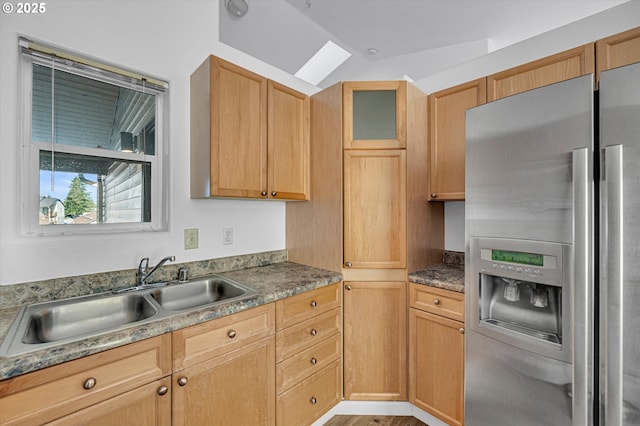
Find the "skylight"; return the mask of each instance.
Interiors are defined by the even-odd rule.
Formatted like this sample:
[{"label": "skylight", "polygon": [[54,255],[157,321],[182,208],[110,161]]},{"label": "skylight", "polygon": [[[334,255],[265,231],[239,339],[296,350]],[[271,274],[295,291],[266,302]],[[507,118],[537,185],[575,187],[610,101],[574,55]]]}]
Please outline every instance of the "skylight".
[{"label": "skylight", "polygon": [[295,74],[295,76],[311,84],[316,85],[326,78],[330,74],[349,58],[351,54],[336,44],[329,40],[325,45],[300,68]]}]

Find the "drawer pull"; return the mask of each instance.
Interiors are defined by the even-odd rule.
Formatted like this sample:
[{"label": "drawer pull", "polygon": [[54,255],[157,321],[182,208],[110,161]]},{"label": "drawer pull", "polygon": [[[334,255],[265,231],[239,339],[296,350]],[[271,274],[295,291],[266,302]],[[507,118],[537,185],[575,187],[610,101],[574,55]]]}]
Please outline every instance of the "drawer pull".
[{"label": "drawer pull", "polygon": [[310,333],[312,337],[313,336],[316,336],[318,332],[317,331],[316,329],[311,329]]},{"label": "drawer pull", "polygon": [[463,334],[465,333],[465,330],[462,326],[459,330],[460,333]]},{"label": "drawer pull", "polygon": [[157,391],[158,395],[164,396],[163,395],[167,394],[168,390],[168,387],[164,385],[163,385],[159,387]]},{"label": "drawer pull", "polygon": [[313,308],[317,307],[317,303],[315,300],[311,302],[310,305]]},{"label": "drawer pull", "polygon": [[314,357],[312,357],[310,361],[310,362],[312,365],[316,365],[317,363],[317,359]]},{"label": "drawer pull", "polygon": [[188,383],[188,379],[185,377],[183,376],[178,379],[178,383],[180,386],[184,386]]},{"label": "drawer pull", "polygon": [[352,286],[347,284],[345,287],[346,290],[350,291],[352,290]]},{"label": "drawer pull", "polygon": [[440,300],[438,299],[434,299],[433,301],[434,305],[438,305],[440,304]]},{"label": "drawer pull", "polygon": [[236,333],[237,334],[235,330],[232,329],[228,331],[227,336],[232,339],[236,337]]},{"label": "drawer pull", "polygon": [[317,403],[317,399],[315,397],[311,397],[310,399],[310,403],[313,405],[315,405]]},{"label": "drawer pull", "polygon": [[89,390],[96,386],[97,381],[95,378],[91,377],[87,379],[86,379],[83,385],[83,388],[87,390]]}]

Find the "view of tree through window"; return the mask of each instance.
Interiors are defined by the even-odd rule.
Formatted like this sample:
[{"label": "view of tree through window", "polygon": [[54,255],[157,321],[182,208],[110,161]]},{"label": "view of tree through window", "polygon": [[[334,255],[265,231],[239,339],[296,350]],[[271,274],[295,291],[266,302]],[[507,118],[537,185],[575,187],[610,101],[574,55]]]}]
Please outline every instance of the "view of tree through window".
[{"label": "view of tree through window", "polygon": [[154,94],[121,86],[34,63],[33,67],[31,140],[40,147],[39,163],[40,177],[39,225],[151,222],[151,169],[155,154],[156,98]]}]

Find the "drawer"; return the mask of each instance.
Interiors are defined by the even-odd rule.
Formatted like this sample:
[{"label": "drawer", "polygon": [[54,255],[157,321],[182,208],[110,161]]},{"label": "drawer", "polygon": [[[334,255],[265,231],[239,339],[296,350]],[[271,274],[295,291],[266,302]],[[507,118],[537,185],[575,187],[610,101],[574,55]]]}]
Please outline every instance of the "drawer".
[{"label": "drawer", "polygon": [[0,425],[29,425],[45,423],[73,412],[93,405],[171,374],[171,339],[169,334],[160,336],[138,342],[20,376],[0,382]]},{"label": "drawer", "polygon": [[292,356],[276,365],[276,393],[280,394],[292,386],[300,382],[307,377],[317,372],[327,366],[332,362],[340,358],[341,350],[341,334],[336,334],[318,343],[303,351]]},{"label": "drawer", "polygon": [[339,402],[341,398],[341,374],[340,361],[338,360],[317,373],[277,397],[276,418],[276,426],[295,426],[310,425]]},{"label": "drawer", "polygon": [[275,312],[274,304],[272,303],[230,315],[173,332],[173,362],[174,372],[194,365],[269,336],[274,334]]},{"label": "drawer", "polygon": [[458,321],[464,322],[464,294],[456,292],[418,284],[410,283],[410,306],[417,309],[446,317]]},{"label": "drawer", "polygon": [[341,310],[337,308],[277,332],[276,337],[276,360],[279,362],[335,334],[340,333],[341,329]]},{"label": "drawer", "polygon": [[308,319],[314,316],[336,308],[340,306],[341,288],[337,283],[329,286],[320,288],[281,300],[276,302],[276,329],[281,330],[287,327]]}]

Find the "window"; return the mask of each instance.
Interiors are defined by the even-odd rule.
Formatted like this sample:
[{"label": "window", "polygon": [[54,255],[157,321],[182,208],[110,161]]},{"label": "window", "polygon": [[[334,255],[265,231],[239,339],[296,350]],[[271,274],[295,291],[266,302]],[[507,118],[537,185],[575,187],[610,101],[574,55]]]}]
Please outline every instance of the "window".
[{"label": "window", "polygon": [[24,113],[23,200],[25,231],[30,234],[88,233],[139,230],[160,230],[166,227],[167,196],[163,196],[162,185],[168,178],[162,174],[166,149],[163,142],[163,114],[166,83],[53,49],[21,39],[23,62]]}]

